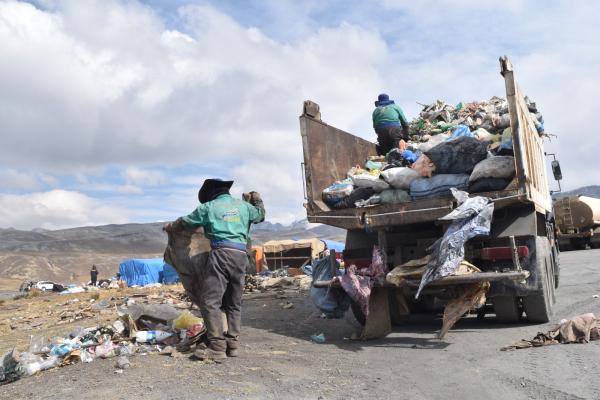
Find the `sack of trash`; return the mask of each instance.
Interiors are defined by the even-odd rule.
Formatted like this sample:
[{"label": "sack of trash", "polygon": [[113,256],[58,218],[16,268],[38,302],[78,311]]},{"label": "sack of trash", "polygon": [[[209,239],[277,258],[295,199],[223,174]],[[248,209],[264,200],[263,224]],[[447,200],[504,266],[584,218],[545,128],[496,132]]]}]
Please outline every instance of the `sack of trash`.
[{"label": "sack of trash", "polygon": [[322,191],[322,197],[323,200],[328,206],[333,207],[338,203],[350,195],[354,189],[354,187],[351,179],[350,178],[340,181],[334,183]]},{"label": "sack of trash", "polygon": [[398,167],[394,168],[387,169],[381,172],[381,176],[392,188],[397,189],[408,189],[412,181],[420,176],[418,172],[415,169],[406,167]]},{"label": "sack of trash", "polygon": [[486,178],[498,178],[511,180],[515,175],[515,170],[514,157],[510,156],[493,156],[480,161],[475,167],[469,178],[469,182],[474,182]]},{"label": "sack of trash", "polygon": [[411,202],[411,197],[407,190],[399,189],[388,189],[383,191],[379,195],[379,200],[381,204],[395,204],[405,202]]},{"label": "sack of trash", "polygon": [[438,174],[440,175],[435,175],[430,178],[420,178],[416,179],[411,183],[410,190],[410,194],[413,199],[418,199],[436,197],[450,196],[451,194],[450,188],[455,188],[461,190],[466,190],[468,186],[469,175],[465,174]]},{"label": "sack of trash", "polygon": [[382,179],[378,176],[372,174],[366,173],[355,175],[351,177],[353,183],[355,187],[362,188],[371,188],[376,192],[380,192],[384,190],[389,188],[389,184]]},{"label": "sack of trash", "polygon": [[487,154],[487,145],[472,137],[462,136],[455,139],[448,140],[423,153],[434,163],[436,173],[445,174],[464,174],[472,172],[476,164],[486,158]]}]

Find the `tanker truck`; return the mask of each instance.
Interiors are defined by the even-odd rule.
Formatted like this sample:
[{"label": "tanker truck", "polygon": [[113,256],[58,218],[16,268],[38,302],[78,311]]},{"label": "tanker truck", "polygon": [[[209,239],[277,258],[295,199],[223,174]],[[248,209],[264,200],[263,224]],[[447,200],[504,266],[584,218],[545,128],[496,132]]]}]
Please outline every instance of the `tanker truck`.
[{"label": "tanker truck", "polygon": [[[537,131],[524,96],[515,79],[512,64],[505,56],[500,60],[501,72],[505,84],[516,174],[512,185],[503,190],[478,194],[492,199],[495,205],[492,219],[490,235],[471,239],[466,243],[465,260],[479,267],[482,272],[466,276],[447,276],[431,283],[421,292],[419,300],[414,300],[419,281],[404,280],[401,285],[395,285],[387,280],[375,285],[371,291],[367,316],[353,303],[351,308],[357,321],[363,325],[363,338],[381,337],[391,332],[391,325],[405,320],[407,312],[423,309],[419,303],[434,304],[451,299],[459,286],[476,282],[490,282],[485,309],[496,313],[496,318],[504,322],[521,322],[524,313],[528,322],[545,323],[551,318],[559,274],[558,251],[554,236],[555,228],[542,137]],[[458,207],[457,201],[451,196],[420,199],[393,204],[381,204],[358,208],[332,209],[322,200],[322,192],[335,181],[343,180],[358,160],[366,160],[376,155],[376,145],[371,142],[325,123],[322,117],[326,109],[311,101],[305,101],[300,123],[304,160],[303,164],[305,205],[308,222],[326,224],[347,230],[343,259],[346,266],[370,262],[374,246],[377,246],[389,271],[401,264],[420,259],[429,254],[431,245],[444,234],[448,226],[439,219]],[[327,287],[331,290],[344,290],[334,280],[313,282],[314,287]]]},{"label": "tanker truck", "polygon": [[554,202],[554,208],[556,224],[558,229],[557,237],[559,245],[560,251],[577,250],[585,249],[588,245],[593,249],[600,248],[600,199],[583,196],[570,196],[557,199]]}]

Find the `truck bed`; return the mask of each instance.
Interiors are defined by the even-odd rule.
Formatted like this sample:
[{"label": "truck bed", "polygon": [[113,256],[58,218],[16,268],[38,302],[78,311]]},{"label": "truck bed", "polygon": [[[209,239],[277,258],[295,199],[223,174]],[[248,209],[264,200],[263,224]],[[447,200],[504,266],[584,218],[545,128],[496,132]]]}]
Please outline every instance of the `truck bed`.
[{"label": "truck bed", "polygon": [[[305,192],[307,217],[310,222],[321,223],[347,229],[374,228],[434,221],[452,210],[456,205],[453,197],[446,197],[423,199],[403,203],[379,205],[359,208],[332,210],[322,200],[322,191],[336,181],[344,179],[350,168],[376,154],[375,144],[325,123],[321,119],[320,107],[313,102],[307,101],[300,119],[304,156],[303,171],[305,175]],[[512,66],[507,59],[501,59],[502,74],[505,80],[511,123],[516,171],[515,184],[509,185],[509,190],[476,194],[496,199],[495,204],[496,209],[520,202],[532,203],[540,213],[550,212],[552,206],[546,176],[546,171],[542,141],[532,121],[525,101],[513,77]]]}]

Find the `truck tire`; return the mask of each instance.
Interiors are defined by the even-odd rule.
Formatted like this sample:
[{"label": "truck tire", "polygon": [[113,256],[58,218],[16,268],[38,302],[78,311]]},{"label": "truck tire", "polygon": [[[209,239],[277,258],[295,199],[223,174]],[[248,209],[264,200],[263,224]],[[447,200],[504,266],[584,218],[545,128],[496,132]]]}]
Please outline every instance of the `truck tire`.
[{"label": "truck tire", "polygon": [[501,322],[510,323],[514,323],[519,322],[522,314],[522,310],[519,301],[519,297],[509,296],[500,296],[494,297],[491,300],[496,315],[496,319]]},{"label": "truck tire", "polygon": [[539,294],[527,296],[522,298],[525,313],[529,322],[542,323],[548,322],[552,316],[554,297],[554,291],[555,287],[553,266],[551,259],[550,247],[547,238],[538,236],[536,239],[535,258],[533,262],[535,263],[536,273],[540,282],[541,290]]},{"label": "truck tire", "polygon": [[356,320],[360,325],[364,326],[366,322],[366,318],[359,304],[352,300],[351,305],[351,309]]}]

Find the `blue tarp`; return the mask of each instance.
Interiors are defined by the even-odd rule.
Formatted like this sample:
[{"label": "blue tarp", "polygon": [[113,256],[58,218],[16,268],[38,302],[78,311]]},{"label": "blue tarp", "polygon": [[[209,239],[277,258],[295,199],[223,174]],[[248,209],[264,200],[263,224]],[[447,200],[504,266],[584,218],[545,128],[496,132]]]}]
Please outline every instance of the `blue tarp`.
[{"label": "blue tarp", "polygon": [[327,248],[331,250],[332,249],[336,251],[337,252],[343,252],[344,248],[345,248],[345,244],[343,243],[330,240],[322,240],[327,246]]},{"label": "blue tarp", "polygon": [[173,267],[168,264],[160,257],[155,259],[129,259],[120,263],[119,268],[121,279],[125,280],[128,286],[135,286],[133,285],[143,286],[156,283],[166,284],[170,284],[178,282],[179,278]]}]

